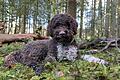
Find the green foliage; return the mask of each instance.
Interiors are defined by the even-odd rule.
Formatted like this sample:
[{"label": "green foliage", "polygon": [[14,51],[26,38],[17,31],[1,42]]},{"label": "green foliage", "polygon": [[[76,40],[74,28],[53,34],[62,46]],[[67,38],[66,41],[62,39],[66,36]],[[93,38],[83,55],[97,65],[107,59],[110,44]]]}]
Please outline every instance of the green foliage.
[{"label": "green foliage", "polygon": [[[16,44],[11,44],[9,45],[4,45],[4,46],[0,48],[0,80],[119,80],[120,78],[120,66],[119,62],[120,58],[120,54],[116,49],[112,49],[106,52],[95,54],[93,55],[96,57],[102,58],[103,59],[109,62],[110,62],[110,64],[105,66],[106,65],[101,65],[96,63],[92,63],[85,61],[81,60],[77,60],[74,62],[66,62],[66,61],[50,63],[49,62],[45,64],[46,70],[40,75],[42,76],[36,76],[33,70],[30,68],[21,64],[16,64],[16,66],[11,69],[6,68],[3,66],[4,60],[4,56],[3,58],[4,53],[10,53],[12,51],[22,48],[22,45]],[[81,53],[84,54],[84,52]]]},{"label": "green foliage", "polygon": [[15,43],[17,44],[13,44],[7,45],[9,44],[3,45],[4,46],[0,48],[0,54],[5,53],[3,54],[7,53],[7,54],[11,52],[19,49],[22,48],[22,44],[20,43]]}]

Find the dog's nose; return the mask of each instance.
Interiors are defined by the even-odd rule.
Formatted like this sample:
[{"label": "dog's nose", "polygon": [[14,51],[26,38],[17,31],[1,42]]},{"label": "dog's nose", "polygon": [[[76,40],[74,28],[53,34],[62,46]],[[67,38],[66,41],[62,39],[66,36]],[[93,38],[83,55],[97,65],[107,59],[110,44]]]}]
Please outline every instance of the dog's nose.
[{"label": "dog's nose", "polygon": [[65,31],[61,31],[60,30],[59,35],[65,35],[66,34]]}]

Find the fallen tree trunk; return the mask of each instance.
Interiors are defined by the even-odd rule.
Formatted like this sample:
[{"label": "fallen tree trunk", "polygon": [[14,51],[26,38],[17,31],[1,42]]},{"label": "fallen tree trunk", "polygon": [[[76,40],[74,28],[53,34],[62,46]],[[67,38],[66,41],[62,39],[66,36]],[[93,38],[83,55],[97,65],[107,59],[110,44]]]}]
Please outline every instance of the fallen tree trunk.
[{"label": "fallen tree trunk", "polygon": [[44,39],[48,39],[48,37],[38,36],[34,34],[0,34],[0,44],[2,47],[2,44],[7,43],[9,44],[13,42],[25,42],[29,39],[40,40]]}]

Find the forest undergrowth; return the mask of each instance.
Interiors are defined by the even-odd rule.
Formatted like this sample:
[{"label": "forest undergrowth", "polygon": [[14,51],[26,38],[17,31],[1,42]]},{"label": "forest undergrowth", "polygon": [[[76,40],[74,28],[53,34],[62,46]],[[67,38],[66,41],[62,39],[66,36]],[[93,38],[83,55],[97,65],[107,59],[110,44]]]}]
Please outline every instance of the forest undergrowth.
[{"label": "forest undergrowth", "polygon": [[[47,68],[40,76],[36,76],[33,70],[30,68],[21,64],[17,64],[11,69],[5,68],[3,65],[4,61],[4,57],[11,52],[19,49],[23,47],[23,44],[19,43],[13,43],[9,45],[6,44],[2,46],[4,47],[0,47],[0,80],[120,80],[120,52],[115,48],[110,49],[100,53],[92,54],[90,54],[101,59],[103,59],[109,62],[109,65],[104,65],[96,63],[84,61],[85,60],[77,60],[74,62],[57,62],[53,64],[49,63],[45,63],[47,64],[45,65]],[[83,50],[81,51],[80,49],[79,54],[85,54]]]}]

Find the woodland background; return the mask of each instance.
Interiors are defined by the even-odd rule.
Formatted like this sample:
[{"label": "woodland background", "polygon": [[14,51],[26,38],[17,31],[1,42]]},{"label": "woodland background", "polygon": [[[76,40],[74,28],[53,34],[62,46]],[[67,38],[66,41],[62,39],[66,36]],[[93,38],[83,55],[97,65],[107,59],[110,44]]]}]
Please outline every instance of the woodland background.
[{"label": "woodland background", "polygon": [[35,33],[35,30],[40,27],[42,26],[42,31],[41,35],[46,35],[46,29],[47,25],[50,20],[55,14],[64,13],[68,13],[72,15],[76,19],[79,24],[78,35],[81,39],[84,39],[104,37],[108,38],[109,37],[120,37],[120,0],[0,0],[0,33],[14,34],[23,33]]},{"label": "woodland background", "polygon": [[[0,80],[120,80],[120,0],[0,0]],[[16,66],[11,69],[5,68],[3,65],[4,61],[4,57],[14,51],[21,49],[23,45],[30,41],[31,41],[31,37],[35,39],[33,40],[40,39],[48,39],[48,35],[47,37],[46,32],[47,25],[52,17],[56,14],[60,14],[58,13],[68,13],[70,14],[77,20],[78,24],[78,34],[76,35],[76,39],[79,43],[80,41],[79,50],[80,54],[83,55],[88,54],[105,60],[110,63],[108,65],[104,65],[92,62],[90,62],[82,60],[77,60],[74,62],[64,62],[52,64],[48,63],[47,62],[46,67],[49,69],[44,71],[41,75],[42,76],[36,76],[33,70],[32,69],[20,64],[16,64]]]}]

